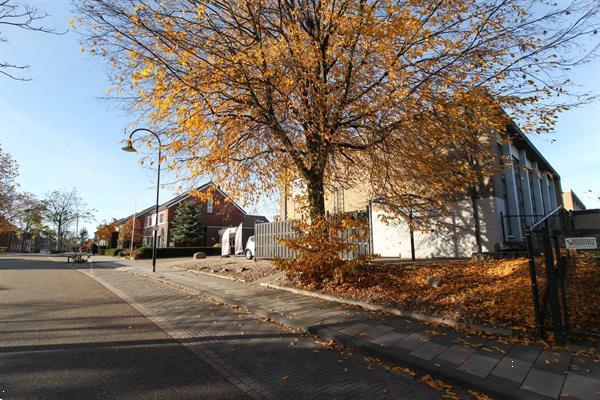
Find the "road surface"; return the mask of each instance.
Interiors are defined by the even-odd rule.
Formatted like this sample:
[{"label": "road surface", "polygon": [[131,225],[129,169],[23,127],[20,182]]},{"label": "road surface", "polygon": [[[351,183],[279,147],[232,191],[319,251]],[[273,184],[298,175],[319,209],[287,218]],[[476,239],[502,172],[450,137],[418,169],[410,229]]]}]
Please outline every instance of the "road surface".
[{"label": "road surface", "polygon": [[0,260],[0,400],[30,399],[247,399],[361,399],[440,399],[443,394],[404,374],[392,373],[379,364],[354,355],[324,346],[312,338],[225,306],[148,279],[111,268],[94,270],[92,277],[46,257],[18,257],[2,256]]}]

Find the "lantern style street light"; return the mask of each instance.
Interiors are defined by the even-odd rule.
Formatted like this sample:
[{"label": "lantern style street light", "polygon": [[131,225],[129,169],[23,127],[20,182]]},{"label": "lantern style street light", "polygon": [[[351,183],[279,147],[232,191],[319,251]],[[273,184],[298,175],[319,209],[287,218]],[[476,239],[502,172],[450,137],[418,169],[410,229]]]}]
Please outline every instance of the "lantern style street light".
[{"label": "lantern style street light", "polygon": [[154,132],[148,129],[144,128],[138,128],[131,132],[128,139],[127,138],[126,146],[122,148],[123,151],[130,152],[138,152],[133,146],[133,142],[132,138],[134,134],[140,131],[144,131],[154,135],[158,142],[158,159],[156,195],[155,218],[154,228],[153,233],[152,256],[152,273],[156,272],[156,253],[157,241],[158,223],[159,201],[160,179],[161,148],[162,146],[159,136]]}]

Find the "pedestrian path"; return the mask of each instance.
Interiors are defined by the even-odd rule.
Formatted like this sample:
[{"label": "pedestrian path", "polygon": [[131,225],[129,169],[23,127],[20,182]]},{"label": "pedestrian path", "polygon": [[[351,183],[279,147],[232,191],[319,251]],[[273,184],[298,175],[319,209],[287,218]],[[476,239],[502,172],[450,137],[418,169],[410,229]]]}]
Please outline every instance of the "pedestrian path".
[{"label": "pedestrian path", "polygon": [[[439,399],[442,394],[413,377],[392,371],[375,362],[368,363],[360,357],[334,349],[319,343],[312,337],[273,323],[266,322],[249,313],[227,307],[193,294],[194,290],[190,286],[186,291],[174,286],[172,282],[166,285],[143,276],[112,268],[104,268],[91,264],[77,268],[124,299],[235,385],[247,396],[254,399],[305,399],[309,400],[356,399]],[[458,398],[469,398],[465,393],[458,391]],[[164,279],[173,273],[159,273]]]},{"label": "pedestrian path", "polygon": [[491,393],[512,398],[566,399],[595,400],[600,399],[600,363],[585,354],[576,355],[570,352],[549,350],[536,345],[511,344],[464,333],[445,327],[435,326],[407,318],[368,312],[361,309],[294,293],[171,268],[161,268],[159,273],[153,274],[140,264],[129,263],[129,267],[137,273],[156,279],[161,279],[204,294],[221,302],[236,305],[253,313],[291,327],[304,330],[325,339],[334,339],[348,346],[388,360],[399,362],[472,385]]}]

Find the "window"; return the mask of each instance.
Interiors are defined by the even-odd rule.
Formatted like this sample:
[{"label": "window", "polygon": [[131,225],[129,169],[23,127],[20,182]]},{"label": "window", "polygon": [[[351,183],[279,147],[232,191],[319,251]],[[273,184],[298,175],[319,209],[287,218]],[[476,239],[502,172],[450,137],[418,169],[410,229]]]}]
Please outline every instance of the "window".
[{"label": "window", "polygon": [[148,227],[152,226],[152,216],[148,216],[147,218],[146,216],[146,227]]},{"label": "window", "polygon": [[518,212],[522,215],[526,214],[524,200],[523,185],[523,181],[521,168],[520,164],[519,159],[513,156],[513,163],[515,176],[515,180],[517,192],[518,208],[519,208]]},{"label": "window", "polygon": [[334,214],[343,213],[344,211],[344,190],[343,188],[339,188],[334,191],[334,196],[333,212]]},{"label": "window", "polygon": [[528,175],[529,177],[529,184],[531,197],[532,207],[532,214],[536,217],[538,213],[537,206],[537,202],[535,194],[534,178],[532,172],[530,171]]},{"label": "window", "polygon": [[213,202],[212,200],[208,200],[207,203],[207,213],[213,213]]},{"label": "window", "polygon": [[162,224],[163,222],[164,213],[163,215],[162,212],[159,216],[159,223]]}]

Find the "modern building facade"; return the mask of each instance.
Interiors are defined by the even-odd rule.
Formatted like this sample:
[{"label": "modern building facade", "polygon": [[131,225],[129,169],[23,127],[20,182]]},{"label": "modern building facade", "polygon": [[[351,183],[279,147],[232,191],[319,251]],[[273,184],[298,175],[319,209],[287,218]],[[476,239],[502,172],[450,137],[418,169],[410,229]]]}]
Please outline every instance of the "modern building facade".
[{"label": "modern building facade", "polygon": [[[377,203],[377,197],[367,184],[360,186],[326,192],[326,212],[339,213],[368,209],[373,253],[385,257],[410,258],[414,246],[415,258],[469,257],[476,252],[493,252],[506,246],[522,244],[524,238],[525,228],[562,205],[560,176],[517,126],[512,122],[491,144],[497,159],[497,166],[500,173],[484,178],[476,197],[453,202],[451,216],[445,218],[427,229],[411,232],[406,221],[388,214]],[[282,196],[280,203],[280,214],[284,220],[303,219],[304,211],[294,200],[296,189],[291,188],[287,196]]]},{"label": "modern building facade", "polygon": [[584,204],[579,198],[571,189],[567,189],[566,191],[562,192],[562,197],[565,210],[574,211],[586,210],[586,206]]}]

